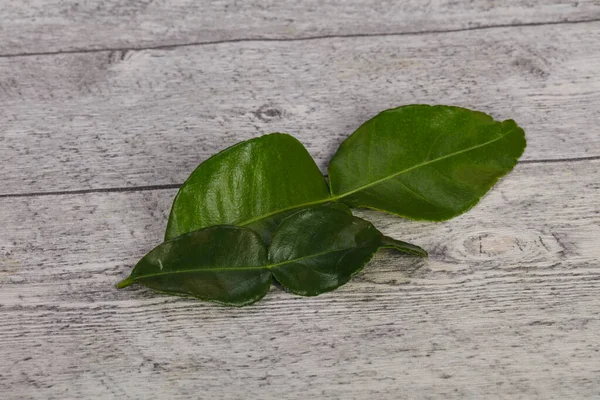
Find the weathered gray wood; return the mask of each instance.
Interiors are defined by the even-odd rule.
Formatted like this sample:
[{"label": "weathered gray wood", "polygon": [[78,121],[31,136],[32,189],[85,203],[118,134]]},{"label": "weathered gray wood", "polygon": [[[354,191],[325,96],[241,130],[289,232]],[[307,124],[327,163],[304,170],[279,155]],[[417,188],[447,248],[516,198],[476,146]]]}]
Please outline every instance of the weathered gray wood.
[{"label": "weathered gray wood", "polygon": [[[513,398],[600,398],[600,269],[599,159],[578,162],[522,163],[468,214],[442,224],[410,222],[371,212],[362,212],[386,233],[420,244],[431,252],[427,261],[381,253],[358,277],[338,291],[315,298],[298,298],[273,289],[264,301],[246,309],[232,309],[154,294],[138,286],[119,292],[113,286],[145,252],[160,241],[175,189],[0,198],[0,399],[137,398],[284,399]],[[431,32],[494,26],[597,20],[600,16],[600,2],[452,0],[386,2],[374,1],[123,1],[0,1],[0,194],[10,194],[180,183],[198,162],[230,144],[270,131],[287,131],[302,139],[323,169],[340,140],[378,110],[410,102],[451,103],[480,109],[500,118],[514,118],[528,131],[526,161],[600,156],[600,112],[600,23],[586,23],[489,29],[441,34]],[[124,51],[151,47],[240,40],[244,42],[189,46],[166,50]],[[82,54],[47,54],[94,49],[113,50]],[[259,39],[301,39],[276,43]]]},{"label": "weathered gray wood", "polygon": [[395,2],[384,2],[377,0],[321,0],[297,1],[293,0],[209,1],[181,0],[177,1],[119,0],[94,1],[86,0],[60,0],[48,1],[35,0],[31,1],[0,1],[0,54],[15,54],[107,48],[135,48],[189,43],[257,38],[291,38],[338,35],[415,32],[433,30],[452,30],[486,26],[587,20],[600,18],[600,3],[595,0],[568,1],[560,0],[506,0],[495,2],[487,0],[435,0],[431,1],[407,0]]},{"label": "weathered gray wood", "polygon": [[117,292],[112,285],[125,276],[136,259],[160,241],[174,190],[0,198],[0,343],[0,394],[6,399],[127,398],[293,399],[504,398],[597,398],[600,393],[600,316],[600,268],[600,209],[599,161],[573,162],[521,164],[472,210],[457,219],[440,224],[411,222],[372,212],[362,212],[386,233],[418,243],[432,252],[428,260],[405,258],[389,253],[380,254],[356,279],[336,292],[313,298],[300,298],[273,290],[262,302],[248,308],[233,309],[155,294],[139,287]]},{"label": "weathered gray wood", "polygon": [[379,110],[408,103],[436,103],[461,105],[489,112],[499,119],[514,118],[526,129],[528,142],[525,160],[599,156],[600,82],[597,75],[600,62],[600,22],[570,25],[508,28],[438,34],[359,38],[339,38],[289,42],[258,42],[195,46],[175,49],[0,58],[0,122],[1,194],[181,183],[197,164],[228,145],[268,132],[281,131],[292,133],[306,145],[323,171],[340,141]]}]

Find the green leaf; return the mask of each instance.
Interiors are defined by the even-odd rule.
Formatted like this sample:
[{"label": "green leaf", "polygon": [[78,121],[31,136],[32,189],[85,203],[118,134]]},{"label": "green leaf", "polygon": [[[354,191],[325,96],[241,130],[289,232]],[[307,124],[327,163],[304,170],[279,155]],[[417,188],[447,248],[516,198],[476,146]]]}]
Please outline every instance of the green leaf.
[{"label": "green leaf", "polygon": [[239,143],[215,155],[199,165],[179,190],[172,207],[166,232],[165,239],[169,239],[210,226],[221,225],[247,226],[257,231],[268,242],[272,231],[284,217],[295,209],[329,201],[329,190],[324,177],[303,145],[290,135],[275,133]]},{"label": "green leaf", "polygon": [[271,273],[267,268],[267,251],[258,234],[249,229],[229,226],[215,226],[183,235],[163,243],[151,251],[139,261],[128,278],[117,285],[119,289],[137,282],[157,291],[170,294],[190,296],[227,305],[240,306],[250,304],[261,299],[268,292],[271,282]]},{"label": "green leaf", "polygon": [[512,169],[523,152],[526,144],[523,130],[511,119],[500,123],[483,113],[450,106],[410,105],[384,111],[365,123],[342,143],[329,165],[329,179],[333,200],[341,200],[353,207],[361,207],[379,210],[418,220],[447,220],[468,210],[504,175]]},{"label": "green leaf", "polygon": [[169,239],[203,228],[223,224],[248,227],[258,232],[266,243],[270,242],[272,233],[284,218],[302,208],[342,201],[351,206],[377,209],[410,218],[439,221],[454,217],[473,207],[498,179],[512,169],[525,148],[524,132],[511,120],[500,122],[483,113],[452,106],[411,105],[385,111],[368,121],[342,143],[329,166],[331,197],[326,182],[312,159],[300,142],[287,134],[271,134],[240,143],[221,152],[201,164],[181,187],[173,203],[165,237]]},{"label": "green leaf", "polygon": [[269,253],[269,260],[273,264],[272,271],[276,280],[292,293],[307,296],[312,296],[332,290],[349,281],[351,277],[360,271],[382,244],[383,235],[369,222],[342,211],[326,207],[319,207],[300,211],[285,219],[274,233]]},{"label": "green leaf", "polygon": [[262,298],[268,290],[273,277],[288,291],[301,295],[312,296],[332,290],[342,285],[362,269],[379,247],[389,247],[391,242],[401,248],[411,248],[413,254],[427,255],[420,247],[384,237],[371,223],[353,216],[342,205],[303,209],[284,219],[275,232],[268,252],[257,234],[248,228],[228,226],[216,226],[189,233],[161,244],[142,259],[135,267],[130,277],[118,284],[119,289],[138,282],[160,292],[191,296],[228,305],[239,306],[250,304]]},{"label": "green leaf", "polygon": [[333,206],[327,206],[302,210],[285,219],[274,233],[269,252],[269,258],[274,278],[287,290],[299,295],[312,296],[333,290],[347,282],[365,266],[379,248],[390,247],[412,255],[427,256],[426,252],[418,246],[388,238],[380,233],[370,222],[354,216],[346,209]]}]

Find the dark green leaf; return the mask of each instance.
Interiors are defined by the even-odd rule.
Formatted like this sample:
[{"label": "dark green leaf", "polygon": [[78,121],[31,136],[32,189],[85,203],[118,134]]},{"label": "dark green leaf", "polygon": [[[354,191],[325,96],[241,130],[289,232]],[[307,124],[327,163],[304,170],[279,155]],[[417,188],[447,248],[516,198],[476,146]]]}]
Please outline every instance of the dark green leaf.
[{"label": "dark green leaf", "polygon": [[408,218],[430,220],[445,220],[461,214],[475,205],[479,200],[500,178],[512,169],[523,152],[526,144],[523,130],[511,119],[500,123],[483,113],[450,106],[410,105],[385,111],[368,121],[342,143],[329,165],[329,178],[333,199],[343,201],[352,206],[370,208],[397,214]]},{"label": "dark green leaf", "polygon": [[329,206],[308,209],[297,212],[284,220],[274,234],[269,252],[269,258],[274,278],[288,290],[299,295],[312,296],[332,290],[346,283],[361,270],[379,248],[392,247],[400,251],[414,255],[427,256],[426,252],[418,246],[385,237],[368,221],[353,216],[345,210]]},{"label": "dark green leaf", "polygon": [[216,226],[186,234],[165,242],[154,249],[139,261],[128,278],[118,284],[119,289],[137,282],[157,291],[170,294],[191,296],[228,305],[243,306],[259,300],[268,292],[271,282],[271,273],[267,268],[267,251],[259,236],[251,229],[229,226]]},{"label": "dark green leaf", "polygon": [[294,214],[283,221],[274,234],[269,252],[269,256],[274,276],[287,290],[299,295],[312,296],[335,289],[349,281],[351,277],[360,271],[382,244],[383,235],[369,222],[341,211],[325,207],[306,209]]},{"label": "dark green leaf", "polygon": [[288,211],[298,208],[328,202],[329,190],[322,174],[307,151],[299,141],[287,134],[270,134],[261,137],[242,142],[219,153],[199,165],[179,190],[172,207],[165,238],[170,239],[208,226],[225,225],[248,226],[255,230],[268,242],[272,231]]},{"label": "dark green leaf", "polygon": [[193,232],[165,242],[153,250],[138,263],[129,277],[117,286],[122,287],[138,282],[158,291],[173,294],[186,295],[236,306],[246,305],[261,299],[268,290],[273,276],[288,290],[297,294],[310,296],[333,290],[345,283],[369,261],[378,248],[392,245],[401,250],[420,255],[427,254],[419,247],[384,237],[371,223],[351,215],[345,206],[335,205],[302,210],[284,219],[275,232],[268,254],[258,235],[248,228],[227,226],[216,226]]}]

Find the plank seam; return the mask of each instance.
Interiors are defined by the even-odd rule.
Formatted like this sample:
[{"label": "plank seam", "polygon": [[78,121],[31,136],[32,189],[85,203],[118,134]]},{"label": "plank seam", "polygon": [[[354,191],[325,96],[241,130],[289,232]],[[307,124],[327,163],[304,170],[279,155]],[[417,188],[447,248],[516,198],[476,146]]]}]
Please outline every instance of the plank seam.
[{"label": "plank seam", "polygon": [[152,50],[170,50],[178,48],[235,43],[256,42],[286,42],[352,38],[387,37],[393,37],[415,35],[425,35],[447,33],[454,33],[505,28],[534,27],[541,26],[582,24],[600,22],[600,18],[593,18],[595,19],[553,21],[510,24],[485,25],[466,28],[439,30],[410,31],[404,32],[376,33],[340,34],[310,36],[293,38],[242,38],[206,41],[202,41],[164,45],[129,47],[124,47],[64,50],[44,52],[29,52],[0,54],[0,58],[47,56],[67,54],[82,54],[89,53],[118,51],[122,52]]},{"label": "plank seam", "polygon": [[585,157],[566,158],[556,159],[540,159],[524,160],[517,162],[520,164],[538,164],[551,163],[572,162],[576,162],[589,161],[600,160],[600,156],[589,156]]},{"label": "plank seam", "polygon": [[[0,198],[36,197],[41,196],[74,195],[78,194],[101,193],[109,193],[132,192],[159,190],[167,190],[180,188],[182,184],[164,184],[160,185],[151,185],[143,186],[121,187],[99,188],[45,192],[17,193],[0,194]],[[592,156],[588,157],[571,158],[557,159],[549,159],[527,160],[519,161],[518,164],[539,164],[556,163],[579,162],[600,160],[600,156]]]}]

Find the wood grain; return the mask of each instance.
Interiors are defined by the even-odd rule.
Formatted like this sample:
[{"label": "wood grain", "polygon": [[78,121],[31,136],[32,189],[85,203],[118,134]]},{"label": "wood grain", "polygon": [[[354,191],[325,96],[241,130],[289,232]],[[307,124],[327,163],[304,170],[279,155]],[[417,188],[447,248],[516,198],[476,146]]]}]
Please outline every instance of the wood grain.
[{"label": "wood grain", "polygon": [[[277,1],[103,0],[0,1],[0,334],[0,399],[382,399],[425,398],[595,399],[600,397],[600,268],[600,135],[600,21],[600,3],[596,0],[433,0],[427,1],[331,0]],[[273,288],[264,300],[248,308],[234,309],[156,294],[138,286],[118,291],[113,285],[128,274],[133,264],[162,239],[169,208],[177,187],[200,161],[231,144],[268,132],[286,131],[300,138],[324,172],[336,145],[361,123],[382,109],[409,103],[454,104],[484,110],[499,119],[514,118],[527,131],[528,147],[523,161],[470,212],[442,224],[411,222],[379,213],[358,211],[386,234],[421,245],[431,253],[427,261],[382,251],[361,274],[337,291],[314,298],[300,298]]]},{"label": "wood grain", "polygon": [[467,214],[442,224],[412,222],[373,212],[361,212],[387,234],[412,241],[431,251],[427,261],[382,252],[354,281],[332,293],[313,298],[299,298],[273,289],[263,301],[249,308],[235,309],[154,294],[140,287],[119,291],[112,287],[141,255],[161,240],[174,190],[4,198],[0,199],[0,299],[0,394],[9,399],[122,398],[238,398],[285,399],[446,398],[597,398],[600,393],[599,289],[600,225],[599,179],[600,161],[521,164]]},{"label": "wood grain", "polygon": [[109,0],[103,1],[81,0],[0,1],[0,55],[104,49],[126,49],[255,38],[297,38],[334,35],[351,35],[413,32],[466,29],[488,26],[591,20],[600,18],[600,4],[595,0],[566,1],[562,0],[506,0],[499,2],[484,0],[406,0],[399,2],[372,0],[305,0],[301,1],[283,0],[220,1],[168,0]]},{"label": "wood grain", "polygon": [[2,162],[0,195],[56,191],[171,184],[181,183],[197,164],[216,152],[239,141],[270,132],[288,132],[299,138],[307,147],[323,171],[339,143],[363,122],[385,108],[412,103],[455,104],[485,111],[500,119],[513,118],[527,131],[528,146],[524,160],[556,159],[599,156],[600,140],[596,127],[600,124],[600,81],[597,77],[600,60],[600,22],[570,25],[505,28],[452,33],[385,37],[319,39],[289,43],[257,42],[194,46],[167,50],[123,51],[0,58],[0,119],[3,131],[0,140]]}]

